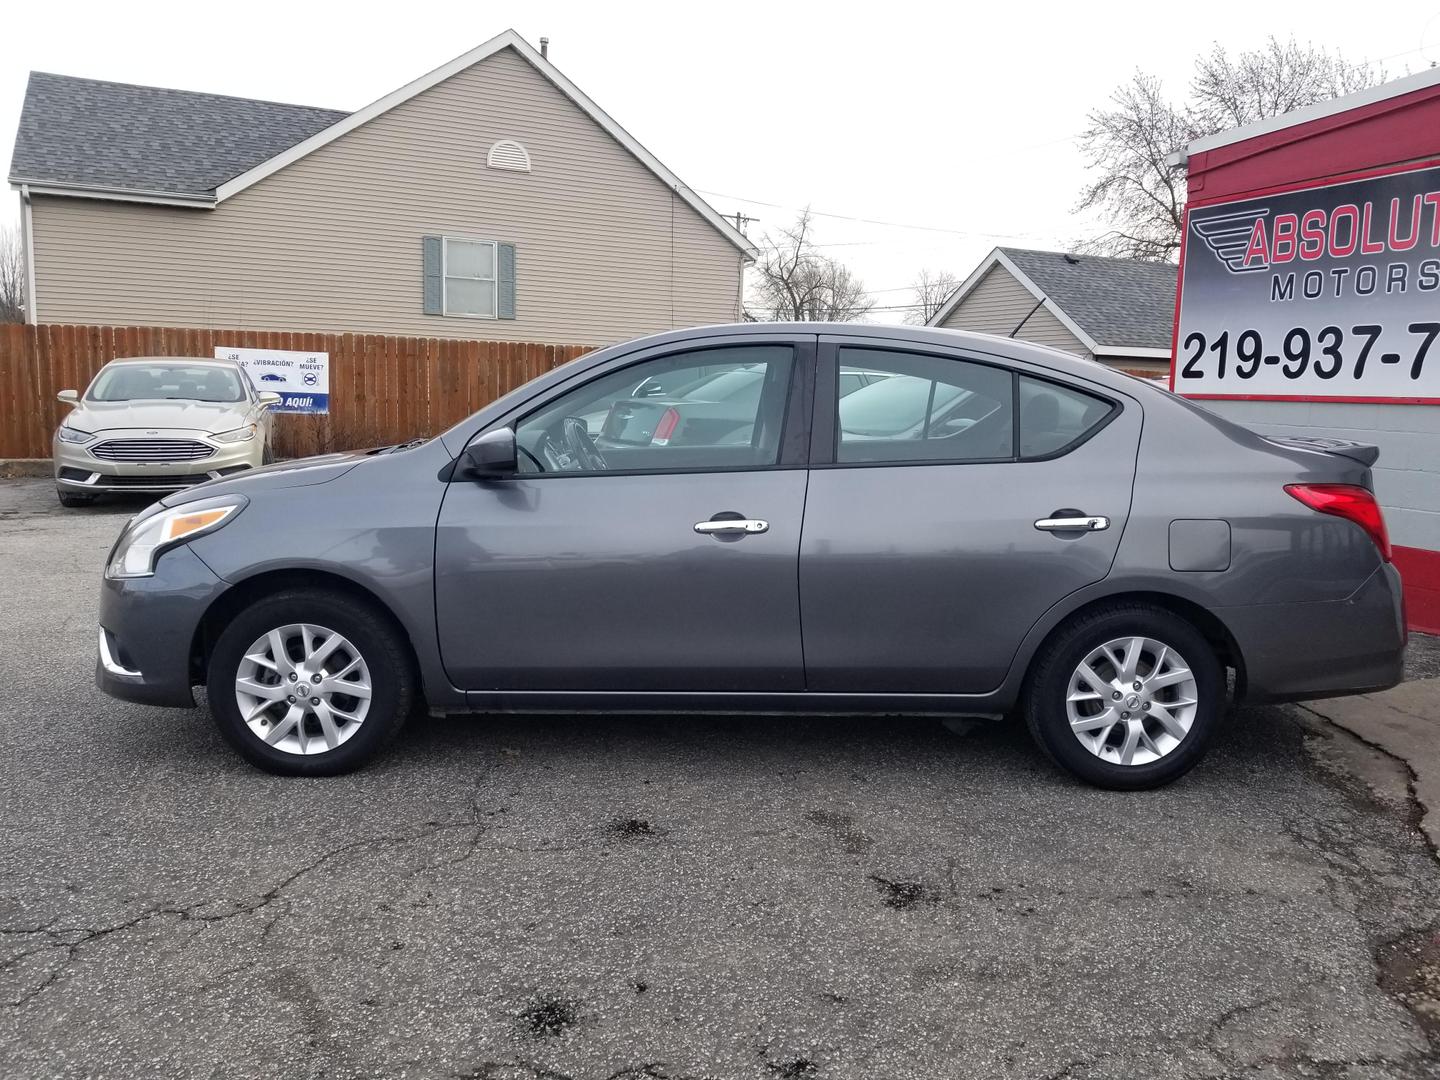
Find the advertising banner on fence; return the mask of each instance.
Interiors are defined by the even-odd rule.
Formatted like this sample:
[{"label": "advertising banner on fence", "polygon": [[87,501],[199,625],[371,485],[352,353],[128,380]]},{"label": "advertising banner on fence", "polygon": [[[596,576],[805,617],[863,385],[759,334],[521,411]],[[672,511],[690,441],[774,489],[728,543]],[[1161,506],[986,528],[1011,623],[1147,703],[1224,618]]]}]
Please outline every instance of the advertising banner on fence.
[{"label": "advertising banner on fence", "polygon": [[311,353],[292,351],[217,346],[214,350],[215,358],[235,361],[246,371],[257,390],[279,392],[283,400],[273,411],[295,413],[328,413],[329,385],[329,354],[324,352]]},{"label": "advertising banner on fence", "polygon": [[1326,186],[1296,189],[1247,200],[1194,208],[1188,215],[1173,373],[1174,392],[1190,397],[1440,402],[1440,166],[1380,174]]}]

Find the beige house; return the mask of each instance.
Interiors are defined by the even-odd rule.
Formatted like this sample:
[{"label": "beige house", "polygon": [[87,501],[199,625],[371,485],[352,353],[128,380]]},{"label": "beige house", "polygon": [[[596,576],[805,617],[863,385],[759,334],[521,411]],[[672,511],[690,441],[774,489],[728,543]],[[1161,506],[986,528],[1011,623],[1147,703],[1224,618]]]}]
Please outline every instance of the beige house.
[{"label": "beige house", "polygon": [[31,73],[9,178],[21,195],[30,321],[373,333],[594,344],[679,326],[738,319],[744,266],[755,254],[749,242],[514,31],[506,32],[355,113]]},{"label": "beige house", "polygon": [[1024,340],[1070,352],[1139,374],[1158,374],[1169,372],[1178,268],[1171,264],[1010,248],[995,248],[939,310],[927,325],[984,332]]}]

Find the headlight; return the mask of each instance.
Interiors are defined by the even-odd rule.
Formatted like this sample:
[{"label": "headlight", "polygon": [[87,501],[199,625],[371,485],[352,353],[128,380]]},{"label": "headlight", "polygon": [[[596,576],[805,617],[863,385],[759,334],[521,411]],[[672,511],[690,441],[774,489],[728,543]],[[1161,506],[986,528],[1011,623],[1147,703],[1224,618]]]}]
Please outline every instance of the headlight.
[{"label": "headlight", "polygon": [[220,433],[210,436],[214,441],[222,443],[237,443],[251,440],[256,436],[257,426],[254,422],[243,427]]},{"label": "headlight", "polygon": [[127,526],[112,552],[104,574],[108,578],[130,578],[153,575],[156,559],[164,550],[218,529],[246,505],[247,501],[242,495],[227,495],[196,501],[138,517]]},{"label": "headlight", "polygon": [[63,443],[82,444],[91,441],[95,436],[91,433],[62,425],[58,430],[58,437]]}]

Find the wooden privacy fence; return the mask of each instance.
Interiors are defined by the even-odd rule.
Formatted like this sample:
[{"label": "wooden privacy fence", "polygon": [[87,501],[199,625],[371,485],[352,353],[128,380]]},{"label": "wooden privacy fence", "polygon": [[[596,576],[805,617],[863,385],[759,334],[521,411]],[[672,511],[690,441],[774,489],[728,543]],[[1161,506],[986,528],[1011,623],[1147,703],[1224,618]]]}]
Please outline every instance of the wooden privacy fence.
[{"label": "wooden privacy fence", "polygon": [[144,327],[0,324],[0,458],[50,457],[52,434],[68,408],[55,399],[59,389],[83,390],[103,364],[120,356],[213,356],[216,346],[329,353],[329,415],[280,414],[276,426],[276,454],[287,457],[390,443],[440,432],[500,395],[595,347],[368,335]]}]

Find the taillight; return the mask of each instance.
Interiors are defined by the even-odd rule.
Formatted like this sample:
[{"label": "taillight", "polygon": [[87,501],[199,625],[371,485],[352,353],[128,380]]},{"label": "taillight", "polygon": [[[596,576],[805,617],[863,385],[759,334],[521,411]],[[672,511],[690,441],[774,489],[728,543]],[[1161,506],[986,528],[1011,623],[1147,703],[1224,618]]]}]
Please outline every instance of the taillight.
[{"label": "taillight", "polygon": [[661,446],[667,445],[680,421],[680,415],[677,410],[672,407],[666,409],[657,424],[651,441],[652,445]]},{"label": "taillight", "polygon": [[1341,517],[1354,522],[1366,531],[1387,563],[1392,560],[1391,546],[1381,508],[1371,492],[1361,486],[1344,484],[1291,484],[1284,487],[1287,493],[1316,511]]}]

